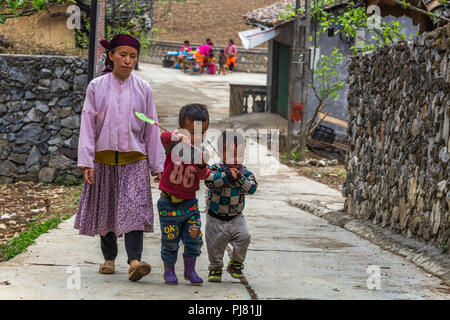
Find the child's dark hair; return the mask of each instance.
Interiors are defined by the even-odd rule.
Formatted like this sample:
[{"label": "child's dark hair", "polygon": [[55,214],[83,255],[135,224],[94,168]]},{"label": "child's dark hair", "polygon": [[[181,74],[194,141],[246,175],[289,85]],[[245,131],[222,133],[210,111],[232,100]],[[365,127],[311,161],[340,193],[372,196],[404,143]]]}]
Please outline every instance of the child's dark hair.
[{"label": "child's dark hair", "polygon": [[186,119],[188,118],[192,121],[203,121],[201,122],[208,121],[209,123],[209,113],[207,109],[207,106],[203,104],[193,103],[194,104],[189,104],[185,105],[180,109],[179,116],[179,125],[182,129],[183,127]]},{"label": "child's dark hair", "polygon": [[224,149],[228,146],[233,145],[237,147],[237,146],[244,145],[245,147],[246,143],[245,136],[238,130],[231,129],[227,129],[222,132],[218,138],[217,143],[217,145],[219,153],[223,153]]},{"label": "child's dark hair", "polygon": [[234,43],[233,39],[229,39],[230,42],[233,46]]},{"label": "child's dark hair", "polygon": [[211,52],[209,56],[209,57],[213,58],[214,57],[214,53]]},{"label": "child's dark hair", "polygon": [[224,54],[224,49],[222,49],[221,48],[220,53]]},{"label": "child's dark hair", "polygon": [[190,43],[187,39],[186,41],[185,39],[184,44],[186,44],[190,45]]}]

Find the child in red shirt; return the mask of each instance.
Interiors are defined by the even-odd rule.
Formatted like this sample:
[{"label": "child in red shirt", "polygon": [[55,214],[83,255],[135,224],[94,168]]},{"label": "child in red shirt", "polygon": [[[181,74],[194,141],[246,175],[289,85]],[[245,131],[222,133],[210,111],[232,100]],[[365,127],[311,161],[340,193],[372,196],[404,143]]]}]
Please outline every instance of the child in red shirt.
[{"label": "child in red shirt", "polygon": [[174,266],[176,262],[180,240],[183,241],[184,247],[184,278],[190,281],[192,285],[202,285],[203,279],[199,277],[195,271],[195,259],[200,255],[203,242],[202,238],[200,216],[196,195],[200,181],[206,179],[210,173],[207,163],[209,155],[205,149],[198,149],[203,141],[205,133],[209,125],[209,114],[205,105],[199,104],[190,104],[182,107],[179,116],[179,132],[164,132],[161,136],[161,140],[166,152],[164,168],[159,187],[162,195],[157,204],[159,214],[161,230],[161,257],[164,263],[164,279],[167,284],[177,284],[178,280],[176,276]]}]

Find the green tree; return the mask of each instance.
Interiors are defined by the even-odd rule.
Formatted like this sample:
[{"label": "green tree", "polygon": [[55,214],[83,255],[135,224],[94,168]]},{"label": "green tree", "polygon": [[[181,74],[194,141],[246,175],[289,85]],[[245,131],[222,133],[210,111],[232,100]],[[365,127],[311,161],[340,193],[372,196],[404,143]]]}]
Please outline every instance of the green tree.
[{"label": "green tree", "polygon": [[41,10],[47,10],[53,5],[66,2],[76,2],[73,0],[0,0],[0,23],[4,23],[9,18],[15,18],[21,16],[28,16],[33,14]]},{"label": "green tree", "polygon": [[[403,27],[398,21],[388,22],[384,22],[373,16],[369,17],[366,15],[365,6],[360,3],[351,2],[342,8],[332,12],[325,10],[341,2],[338,0],[312,0],[310,11],[311,15],[317,26],[316,31],[310,35],[310,43],[313,43],[313,38],[318,38],[329,31],[330,29],[337,34],[341,33],[347,38],[355,39],[350,49],[354,53],[371,50],[381,46],[392,44],[402,40],[406,40],[406,35],[402,33]],[[314,110],[313,116],[309,119],[305,119],[307,125],[306,136],[300,136],[301,141],[306,141],[307,136],[311,133],[313,124],[318,112],[322,110],[326,102],[335,100],[339,98],[339,91],[345,86],[345,81],[338,79],[338,69],[345,58],[338,48],[333,48],[331,55],[321,55],[318,60],[316,69],[311,68],[309,74],[309,85],[318,101],[317,105],[313,106]],[[295,7],[288,5],[285,12],[282,12],[280,16],[281,20],[287,21],[292,19],[297,16],[305,17],[305,9],[301,8],[296,12]]]}]

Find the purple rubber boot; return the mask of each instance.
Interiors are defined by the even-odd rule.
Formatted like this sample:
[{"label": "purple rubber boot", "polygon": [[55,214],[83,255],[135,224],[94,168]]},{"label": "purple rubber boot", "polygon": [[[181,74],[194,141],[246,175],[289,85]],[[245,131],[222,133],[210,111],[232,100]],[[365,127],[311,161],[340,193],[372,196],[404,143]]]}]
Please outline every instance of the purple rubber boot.
[{"label": "purple rubber boot", "polygon": [[173,285],[177,285],[178,283],[178,279],[175,272],[174,266],[170,266],[164,265],[165,272],[164,273],[164,279],[166,283],[166,284]]},{"label": "purple rubber boot", "polygon": [[199,277],[195,271],[195,267],[196,257],[191,257],[183,256],[185,269],[184,270],[184,276],[185,280],[189,280],[192,285],[196,285],[198,286],[203,284],[203,279]]}]

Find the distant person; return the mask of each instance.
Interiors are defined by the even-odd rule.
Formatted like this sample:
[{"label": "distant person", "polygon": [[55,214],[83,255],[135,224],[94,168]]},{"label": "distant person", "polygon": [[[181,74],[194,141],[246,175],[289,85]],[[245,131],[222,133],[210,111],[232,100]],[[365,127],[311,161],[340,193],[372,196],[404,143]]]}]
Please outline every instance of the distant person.
[{"label": "distant person", "polygon": [[200,74],[204,73],[204,68],[209,65],[208,61],[209,57],[214,45],[212,41],[208,41],[208,42],[198,47],[196,53],[196,60],[200,67]]},{"label": "distant person", "polygon": [[211,74],[215,74],[215,70],[216,60],[214,53],[211,52],[209,56],[209,73]]},{"label": "distant person", "polygon": [[231,39],[229,39],[228,43],[225,49],[226,61],[229,71],[233,71],[236,66],[237,47],[234,45],[234,41]]},{"label": "distant person", "polygon": [[186,41],[185,39],[184,44],[181,48],[180,52],[188,52],[188,53],[192,51],[192,48],[190,47],[190,43],[187,39]]},{"label": "distant person", "polygon": [[[184,43],[185,44],[181,47],[180,52],[181,53],[177,58],[177,65],[173,68],[181,68],[181,65],[184,71],[186,71],[188,67],[186,61],[186,57],[188,57],[191,53],[192,51],[192,49],[188,40],[185,40]],[[185,54],[184,54],[182,53],[187,53]],[[190,54],[188,55],[186,55],[186,54]]]},{"label": "distant person", "polygon": [[226,61],[226,57],[224,52],[224,48],[223,50],[222,48],[218,56],[218,61],[219,67],[218,74],[220,75],[222,72],[224,75],[226,74],[225,69]]}]

